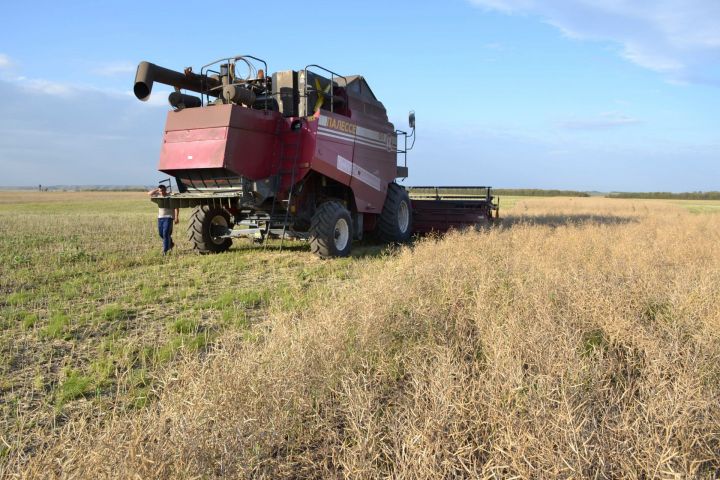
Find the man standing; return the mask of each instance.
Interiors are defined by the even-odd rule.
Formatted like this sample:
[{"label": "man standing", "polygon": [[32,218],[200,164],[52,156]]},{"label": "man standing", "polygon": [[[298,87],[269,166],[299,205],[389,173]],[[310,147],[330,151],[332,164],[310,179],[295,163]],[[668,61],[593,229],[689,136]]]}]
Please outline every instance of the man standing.
[{"label": "man standing", "polygon": [[[158,216],[158,229],[159,235],[163,240],[163,255],[166,255],[174,246],[172,239],[173,222],[175,224],[179,223],[179,209],[175,208],[175,209],[159,207]],[[161,184],[156,188],[147,193],[152,197],[159,196],[166,197],[168,194],[166,186]]]}]

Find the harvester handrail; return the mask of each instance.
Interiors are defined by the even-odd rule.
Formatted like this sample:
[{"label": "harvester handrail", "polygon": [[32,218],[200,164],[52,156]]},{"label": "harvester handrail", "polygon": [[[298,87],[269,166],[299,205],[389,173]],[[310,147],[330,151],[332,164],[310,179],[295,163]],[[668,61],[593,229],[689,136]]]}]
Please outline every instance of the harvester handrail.
[{"label": "harvester handrail", "polygon": [[316,64],[311,64],[304,67],[304,72],[305,82],[303,96],[307,99],[308,89],[308,80],[307,73],[310,68],[316,68],[328,73],[331,75],[330,82],[331,87],[330,90],[330,111],[334,114],[334,90],[332,86],[334,82],[334,77],[342,78],[345,83],[344,87],[347,88],[347,79],[346,77],[326,68]]},{"label": "harvester handrail", "polygon": [[[265,89],[267,90],[269,75],[267,62],[260,58],[250,55],[237,55],[233,57],[225,57],[221,58],[202,66],[201,69],[201,76],[205,75],[209,72],[220,73],[210,69],[209,67],[219,64],[223,62],[228,63],[234,63],[238,60],[242,60],[247,64],[251,73],[254,68],[256,70],[252,63],[247,60],[248,58],[254,60],[263,64],[264,70],[264,77]],[[222,85],[206,90],[204,94],[215,89],[222,88]],[[265,95],[264,104],[264,109],[267,110],[267,95]]]},{"label": "harvester handrail", "polygon": [[413,127],[413,131],[410,136],[412,139],[412,143],[410,147],[408,147],[408,135],[407,131],[396,129],[395,132],[396,138],[401,134],[404,138],[404,146],[402,150],[398,148],[397,143],[396,144],[396,149],[395,153],[403,155],[404,166],[407,167],[407,152],[413,148],[415,143],[415,130]]},{"label": "harvester handrail", "polygon": [[225,62],[230,63],[230,60],[234,62],[241,59],[249,58],[257,61],[262,63],[265,69],[266,77],[268,70],[268,66],[266,61],[257,57],[250,55],[237,55],[233,57],[224,57],[216,60],[205,65],[201,67],[201,75],[207,68],[225,61]]}]

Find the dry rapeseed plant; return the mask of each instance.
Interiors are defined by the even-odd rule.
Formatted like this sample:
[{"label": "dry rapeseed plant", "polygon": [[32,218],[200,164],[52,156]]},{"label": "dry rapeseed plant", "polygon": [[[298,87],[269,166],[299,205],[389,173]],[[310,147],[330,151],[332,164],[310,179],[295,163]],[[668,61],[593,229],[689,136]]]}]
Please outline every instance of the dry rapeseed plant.
[{"label": "dry rapeseed plant", "polygon": [[365,269],[359,278],[317,287],[317,302],[307,309],[272,313],[251,338],[229,335],[203,359],[189,358],[177,372],[168,375],[158,401],[139,413],[93,422],[66,425],[56,440],[30,458],[17,459],[19,472],[29,477],[130,478],[512,478],[619,478],[718,477],[720,466],[720,215],[694,215],[662,202],[566,199],[522,202],[502,227],[422,240],[385,261],[358,260],[352,268]]}]

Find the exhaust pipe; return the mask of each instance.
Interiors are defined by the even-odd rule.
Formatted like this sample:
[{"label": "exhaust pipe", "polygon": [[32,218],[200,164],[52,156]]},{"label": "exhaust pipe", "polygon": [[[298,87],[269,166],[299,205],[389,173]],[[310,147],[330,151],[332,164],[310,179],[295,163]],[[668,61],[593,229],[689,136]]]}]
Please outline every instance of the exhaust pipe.
[{"label": "exhaust pipe", "polygon": [[169,94],[168,100],[170,105],[177,110],[180,110],[186,108],[192,108],[201,107],[202,103],[201,98],[190,95],[179,93],[181,92],[174,91]]},{"label": "exhaust pipe", "polygon": [[[220,80],[203,75],[199,75],[188,71],[183,73],[167,69],[148,62],[143,61],[138,66],[133,90],[136,97],[142,101],[146,101],[150,96],[154,82],[158,82],[178,88],[193,91],[199,93],[206,93],[211,88],[217,87],[221,85]],[[221,94],[221,90],[217,89],[210,94],[216,97]]]}]

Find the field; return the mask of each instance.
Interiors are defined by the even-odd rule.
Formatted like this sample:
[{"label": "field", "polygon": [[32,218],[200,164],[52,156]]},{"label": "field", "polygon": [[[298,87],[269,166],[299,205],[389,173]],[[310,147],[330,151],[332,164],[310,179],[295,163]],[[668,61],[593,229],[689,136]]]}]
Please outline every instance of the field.
[{"label": "field", "polygon": [[589,198],[502,198],[500,226],[420,239],[402,248],[359,243],[349,259],[321,261],[302,243],[270,244],[265,248],[238,241],[226,255],[196,256],[184,238],[184,220],[175,233],[177,247],[169,257],[161,257],[153,206],[142,193],[0,192],[0,478],[151,478],[514,478],[718,478],[720,467],[720,202]]}]

